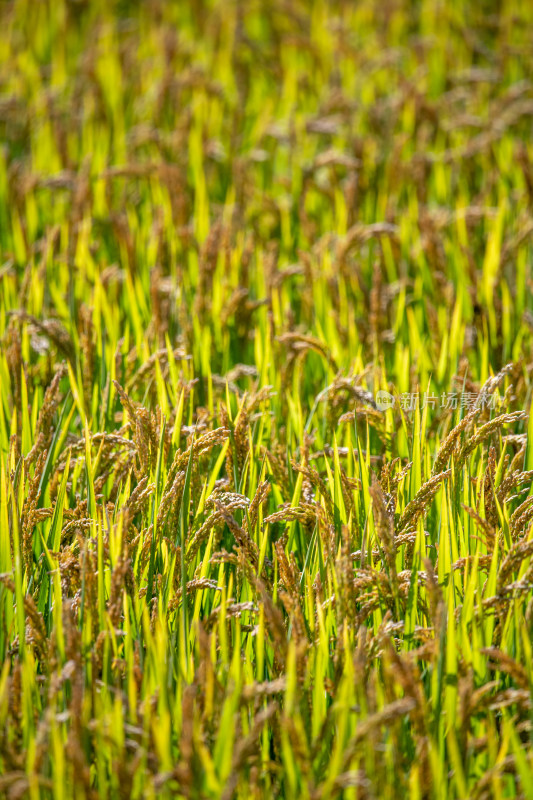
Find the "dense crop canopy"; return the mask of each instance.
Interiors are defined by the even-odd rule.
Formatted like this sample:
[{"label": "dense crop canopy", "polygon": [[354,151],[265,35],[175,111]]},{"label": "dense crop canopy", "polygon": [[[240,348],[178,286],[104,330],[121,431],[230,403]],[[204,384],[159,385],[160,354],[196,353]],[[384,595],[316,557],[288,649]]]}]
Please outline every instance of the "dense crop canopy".
[{"label": "dense crop canopy", "polygon": [[119,0],[13,0],[0,4],[0,795],[15,798],[359,798],[532,798],[533,426],[530,415],[533,360],[533,83],[533,6],[527,2],[447,0],[201,0],[129,2]]}]

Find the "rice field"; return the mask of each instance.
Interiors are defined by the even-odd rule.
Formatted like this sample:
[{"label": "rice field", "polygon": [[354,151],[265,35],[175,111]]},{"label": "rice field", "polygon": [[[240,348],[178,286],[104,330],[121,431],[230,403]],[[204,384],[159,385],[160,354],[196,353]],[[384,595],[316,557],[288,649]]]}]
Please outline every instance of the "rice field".
[{"label": "rice field", "polygon": [[533,797],[533,246],[533,5],[515,0],[249,0],[146,0],[6,0],[0,7],[0,792],[8,800],[131,798],[361,800],[497,800]]}]

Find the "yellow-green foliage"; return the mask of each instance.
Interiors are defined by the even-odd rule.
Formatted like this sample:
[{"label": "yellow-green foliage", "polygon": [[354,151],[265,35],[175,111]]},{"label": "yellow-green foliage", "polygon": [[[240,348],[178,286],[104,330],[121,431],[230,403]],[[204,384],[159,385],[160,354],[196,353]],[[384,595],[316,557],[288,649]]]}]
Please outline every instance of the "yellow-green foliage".
[{"label": "yellow-green foliage", "polygon": [[[532,798],[533,468],[532,378],[533,5],[515,0],[312,0],[146,0],[11,0],[0,5],[0,795],[10,798],[359,798]],[[435,397],[423,407],[405,408],[408,392]],[[374,399],[381,389],[397,399],[382,411]]]}]

